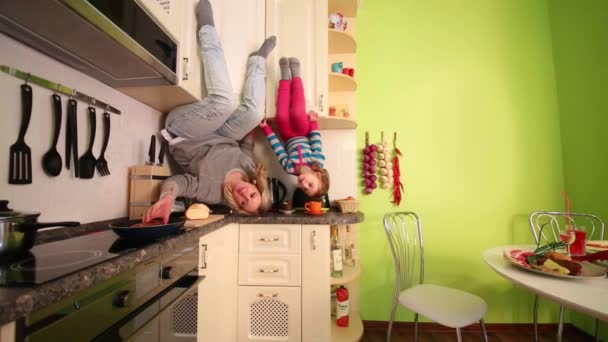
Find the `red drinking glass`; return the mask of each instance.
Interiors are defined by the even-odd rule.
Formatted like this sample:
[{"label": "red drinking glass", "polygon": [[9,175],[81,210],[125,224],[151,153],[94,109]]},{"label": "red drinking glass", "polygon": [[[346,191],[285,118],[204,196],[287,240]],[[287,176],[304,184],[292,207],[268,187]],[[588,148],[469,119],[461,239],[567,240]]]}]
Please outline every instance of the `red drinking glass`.
[{"label": "red drinking glass", "polygon": [[586,232],[583,230],[577,229],[573,229],[572,231],[575,235],[575,239],[573,243],[569,246],[569,249],[570,255],[575,256],[582,256],[586,255]]}]

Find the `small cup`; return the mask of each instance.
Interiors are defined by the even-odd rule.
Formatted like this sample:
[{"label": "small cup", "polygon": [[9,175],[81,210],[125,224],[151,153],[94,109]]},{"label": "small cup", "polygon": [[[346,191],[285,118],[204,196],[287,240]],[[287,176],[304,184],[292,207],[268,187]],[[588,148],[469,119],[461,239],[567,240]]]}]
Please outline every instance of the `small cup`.
[{"label": "small cup", "polygon": [[329,116],[335,116],[336,114],[336,108],[334,106],[330,106],[329,109],[329,113],[328,111]]},{"label": "small cup", "polygon": [[332,72],[341,73],[343,72],[343,62],[336,62],[332,64],[331,67]]},{"label": "small cup", "polygon": [[356,71],[352,68],[349,68],[348,71],[348,75],[352,77],[354,77],[354,72]]},{"label": "small cup", "polygon": [[346,75],[349,75],[349,72],[350,68],[343,68],[342,73]]},{"label": "small cup", "polygon": [[318,201],[309,201],[305,203],[304,207],[306,212],[317,214],[322,212],[322,202]]},{"label": "small cup", "polygon": [[280,204],[280,210],[289,211],[293,210],[292,209],[292,202],[290,201],[285,201]]}]

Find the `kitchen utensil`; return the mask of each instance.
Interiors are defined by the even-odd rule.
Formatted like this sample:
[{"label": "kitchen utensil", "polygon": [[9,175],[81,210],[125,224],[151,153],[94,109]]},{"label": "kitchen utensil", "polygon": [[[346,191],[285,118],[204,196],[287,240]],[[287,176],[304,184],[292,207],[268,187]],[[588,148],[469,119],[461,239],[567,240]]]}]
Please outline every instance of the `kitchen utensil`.
[{"label": "kitchen utensil", "polygon": [[79,226],[81,223],[72,221],[64,222],[52,222],[44,223],[36,222],[41,213],[34,212],[28,213],[15,211],[8,208],[8,201],[4,200],[0,200],[0,255],[18,255],[26,252],[34,245],[36,231],[41,228],[49,227],[70,226]]},{"label": "kitchen utensil", "polygon": [[167,142],[165,141],[161,141],[161,146],[158,158],[158,164],[159,166],[163,166],[164,162],[164,157],[166,152]]},{"label": "kitchen utensil", "polygon": [[59,137],[62,119],[61,99],[59,95],[53,93],[52,98],[53,108],[54,122],[54,126],[53,141],[51,146],[49,150],[44,154],[42,162],[42,167],[45,172],[50,176],[54,177],[58,176],[61,172],[62,168],[62,159],[56,148]]},{"label": "kitchen utensil", "polygon": [[275,178],[270,178],[270,176],[267,180],[269,193],[271,197],[271,211],[275,211],[279,210],[280,205],[284,200],[286,196],[287,192],[285,185],[279,180]]},{"label": "kitchen utensil", "polygon": [[66,141],[65,151],[66,153],[66,169],[70,169],[71,158],[74,160],[74,176],[78,178],[79,176],[78,147],[77,124],[77,102],[73,99],[70,98],[68,101],[68,114],[67,118]]},{"label": "kitchen utensil", "polygon": [[309,201],[305,203],[304,208],[306,213],[315,214],[323,213],[322,212],[322,202],[318,201]]},{"label": "kitchen utensil", "polygon": [[89,121],[90,130],[88,147],[84,155],[80,157],[79,162],[80,169],[80,173],[79,177],[84,179],[88,179],[93,178],[96,164],[96,159],[93,154],[92,151],[96,133],[96,110],[92,107],[88,107]]},{"label": "kitchen utensil", "polygon": [[152,165],[156,164],[154,163],[156,155],[156,136],[154,135],[152,135],[150,139],[150,144],[148,153],[149,161],[145,163],[148,165]]},{"label": "kitchen utensil", "polygon": [[30,122],[32,107],[32,88],[27,84],[23,84],[21,87],[22,113],[22,120],[17,141],[10,147],[9,176],[9,184],[32,184],[31,150],[25,142],[24,138]]},{"label": "kitchen utensil", "polygon": [[102,148],[98,159],[97,160],[96,165],[98,172],[101,176],[106,176],[110,175],[110,171],[109,171],[105,157],[105,152],[108,144],[110,132],[110,115],[106,112],[104,112],[103,117],[104,134],[103,139]]},{"label": "kitchen utensil", "polygon": [[139,241],[144,240],[152,240],[171,235],[177,234],[186,221],[184,217],[180,216],[181,217],[171,217],[168,224],[161,224],[142,227],[131,227],[135,224],[141,223],[141,220],[128,220],[120,221],[110,224],[109,227],[118,235],[122,238],[135,240]]}]

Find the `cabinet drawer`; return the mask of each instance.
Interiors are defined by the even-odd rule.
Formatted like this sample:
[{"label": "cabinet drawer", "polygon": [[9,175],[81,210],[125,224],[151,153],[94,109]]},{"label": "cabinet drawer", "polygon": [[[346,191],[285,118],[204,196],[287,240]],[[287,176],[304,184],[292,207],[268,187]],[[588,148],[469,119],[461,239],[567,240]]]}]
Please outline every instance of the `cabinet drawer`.
[{"label": "cabinet drawer", "polygon": [[266,285],[289,286],[300,286],[301,282],[301,262],[300,255],[253,255],[241,254],[239,257],[239,285]]},{"label": "cabinet drawer", "polygon": [[301,254],[301,225],[240,225],[239,244],[239,250],[240,254],[264,254],[268,253],[277,254]]}]

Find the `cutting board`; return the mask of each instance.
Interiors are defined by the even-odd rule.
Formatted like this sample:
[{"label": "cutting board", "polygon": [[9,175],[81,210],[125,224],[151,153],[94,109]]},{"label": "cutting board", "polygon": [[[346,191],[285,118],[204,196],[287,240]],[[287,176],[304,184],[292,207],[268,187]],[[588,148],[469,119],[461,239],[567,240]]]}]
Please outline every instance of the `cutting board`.
[{"label": "cutting board", "polygon": [[224,215],[210,215],[207,219],[195,220],[187,220],[184,224],[184,230],[188,231],[189,230],[208,224],[222,219],[224,218]]}]

